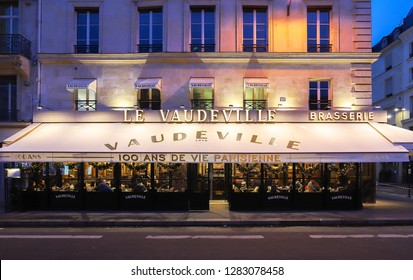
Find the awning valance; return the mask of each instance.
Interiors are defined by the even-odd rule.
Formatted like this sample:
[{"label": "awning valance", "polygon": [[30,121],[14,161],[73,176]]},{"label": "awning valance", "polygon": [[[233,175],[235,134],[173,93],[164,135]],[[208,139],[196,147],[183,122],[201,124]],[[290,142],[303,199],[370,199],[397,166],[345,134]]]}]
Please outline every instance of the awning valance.
[{"label": "awning valance", "polygon": [[244,87],[247,88],[268,88],[269,86],[269,82],[267,78],[245,78],[244,81]]},{"label": "awning valance", "polygon": [[134,84],[135,89],[150,89],[155,88],[160,90],[161,88],[161,78],[149,78],[145,79],[137,79],[135,83]]},{"label": "awning valance", "polygon": [[97,88],[97,83],[96,79],[74,79],[67,83],[66,88],[68,91],[73,93],[75,91],[73,90],[82,89],[87,89],[96,92]]},{"label": "awning valance", "polygon": [[189,82],[189,88],[214,88],[214,78],[191,78]]},{"label": "awning valance", "polygon": [[60,162],[64,161],[81,162],[86,161],[119,162],[218,162],[223,163],[236,162],[240,163],[255,162],[267,163],[290,162],[393,162],[408,161],[408,150],[385,137],[372,125],[368,123],[245,123],[239,124],[219,123],[76,123],[42,123],[33,125],[5,140],[8,145],[0,149],[0,161],[7,162],[32,161],[43,162]]}]

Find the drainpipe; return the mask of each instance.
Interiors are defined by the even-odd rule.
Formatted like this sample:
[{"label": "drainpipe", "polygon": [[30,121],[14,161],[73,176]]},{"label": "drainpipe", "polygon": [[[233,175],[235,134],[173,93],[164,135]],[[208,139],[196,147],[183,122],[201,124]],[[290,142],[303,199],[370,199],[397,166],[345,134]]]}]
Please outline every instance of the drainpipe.
[{"label": "drainpipe", "polygon": [[37,25],[38,30],[37,39],[37,76],[36,80],[37,84],[37,103],[36,108],[41,105],[41,66],[38,55],[41,53],[41,49],[42,29],[42,0],[38,0],[38,10]]}]

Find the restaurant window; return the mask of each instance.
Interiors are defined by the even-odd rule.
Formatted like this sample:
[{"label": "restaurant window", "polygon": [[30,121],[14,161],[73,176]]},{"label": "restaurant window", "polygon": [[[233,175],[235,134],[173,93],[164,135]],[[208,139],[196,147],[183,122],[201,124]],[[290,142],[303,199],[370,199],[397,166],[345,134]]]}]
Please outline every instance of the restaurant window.
[{"label": "restaurant window", "polygon": [[18,32],[18,1],[4,1],[0,2],[0,34],[17,34]]},{"label": "restaurant window", "polygon": [[51,190],[53,192],[77,192],[81,191],[81,187],[79,181],[79,163],[69,162],[65,162],[61,163],[49,163],[49,174]]},{"label": "restaurant window", "polygon": [[307,52],[332,52],[332,47],[330,43],[330,16],[331,8],[308,8],[307,13]]},{"label": "restaurant window", "polygon": [[20,176],[22,185],[21,190],[29,192],[42,192],[46,191],[46,163],[40,162],[23,162],[19,164],[20,168],[24,175]]},{"label": "restaurant window", "polygon": [[138,92],[138,105],[139,109],[161,110],[161,93],[159,89],[155,88],[148,88],[146,89],[139,89]]},{"label": "restaurant window", "polygon": [[244,7],[243,12],[243,52],[268,52],[268,30],[267,8],[258,8]]},{"label": "restaurant window", "polygon": [[326,165],[328,174],[327,178],[328,178],[327,186],[330,192],[354,192],[356,189],[357,178],[356,177],[356,163],[332,163]]},{"label": "restaurant window", "polygon": [[234,164],[234,168],[232,170],[232,192],[252,192],[256,193],[260,192],[261,182],[261,164],[256,163],[252,164],[248,163],[249,164]]},{"label": "restaurant window", "polygon": [[110,190],[108,191],[114,191],[116,187],[114,180],[114,163],[106,162],[93,162],[89,163],[84,163],[84,180],[87,193],[88,192],[99,192],[103,190],[99,190],[99,185],[102,183],[107,186]]},{"label": "restaurant window", "polygon": [[264,164],[264,192],[269,193],[281,193],[290,192],[293,187],[293,164]]},{"label": "restaurant window", "polygon": [[330,91],[330,82],[328,81],[309,81],[309,110],[330,110],[331,108]]},{"label": "restaurant window", "polygon": [[0,121],[17,121],[17,94],[16,77],[12,76],[1,76],[0,79]]},{"label": "restaurant window", "polygon": [[99,9],[76,9],[77,27],[77,38],[75,48],[75,53],[99,53]]},{"label": "restaurant window", "polygon": [[157,192],[185,192],[187,188],[187,164],[175,163],[156,163],[155,172],[155,182],[156,186],[155,187]]},{"label": "restaurant window", "polygon": [[191,10],[191,47],[190,45],[191,52],[215,52],[215,8],[213,7],[204,8],[192,7]]},{"label": "restaurant window", "polygon": [[191,109],[214,109],[214,78],[191,78],[189,84],[191,104]]},{"label": "restaurant window", "polygon": [[163,14],[161,8],[157,8],[153,9],[139,9],[139,35],[138,52],[141,53],[158,52],[162,52],[163,48]]},{"label": "restaurant window", "polygon": [[296,164],[296,180],[294,183],[294,187],[297,192],[313,193],[314,192],[321,192],[323,189],[322,178],[323,180],[322,171],[322,164],[318,163],[303,163],[301,164]]},{"label": "restaurant window", "polygon": [[149,192],[151,188],[151,164],[145,163],[125,163],[121,165],[121,192]]},{"label": "restaurant window", "polygon": [[393,95],[393,81],[392,77],[388,78],[384,81],[384,89],[385,97],[389,97]]}]

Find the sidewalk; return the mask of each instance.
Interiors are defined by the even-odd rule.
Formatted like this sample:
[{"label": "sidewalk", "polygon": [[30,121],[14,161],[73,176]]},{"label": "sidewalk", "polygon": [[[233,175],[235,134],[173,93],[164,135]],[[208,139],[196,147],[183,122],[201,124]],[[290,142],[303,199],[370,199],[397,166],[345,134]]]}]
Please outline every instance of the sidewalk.
[{"label": "sidewalk", "polygon": [[218,226],[222,227],[229,226],[233,227],[241,226],[368,226],[405,225],[413,226],[413,199],[405,196],[391,194],[378,191],[376,204],[364,204],[364,210],[344,211],[259,211],[228,211],[228,206],[224,204],[211,205],[210,211],[184,211],[174,212],[170,211],[130,212],[86,212],[82,211],[72,212],[41,212],[37,211],[29,212],[16,212],[0,214],[0,227],[148,227],[197,226]]}]

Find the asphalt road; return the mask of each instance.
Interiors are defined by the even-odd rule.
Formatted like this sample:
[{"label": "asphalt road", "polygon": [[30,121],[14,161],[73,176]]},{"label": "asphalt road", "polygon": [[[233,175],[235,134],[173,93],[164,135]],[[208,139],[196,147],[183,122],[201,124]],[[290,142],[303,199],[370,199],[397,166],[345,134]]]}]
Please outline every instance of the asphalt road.
[{"label": "asphalt road", "polygon": [[0,229],[0,259],[5,260],[43,260],[47,259],[62,260],[200,260],[206,259],[217,260],[340,260],[413,260],[413,227],[299,227],[277,228],[198,228],[6,228]]}]

